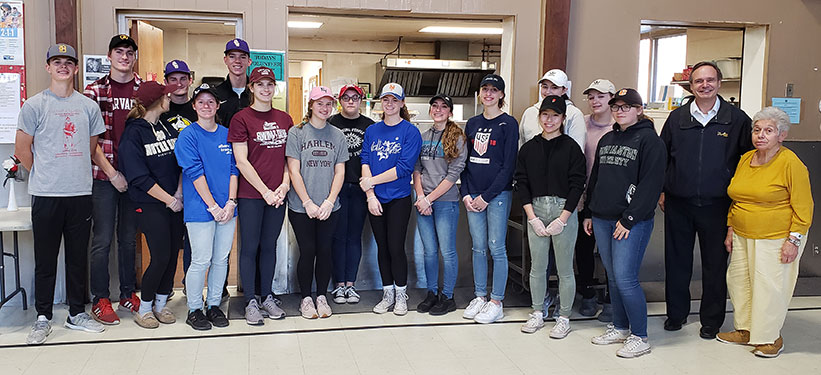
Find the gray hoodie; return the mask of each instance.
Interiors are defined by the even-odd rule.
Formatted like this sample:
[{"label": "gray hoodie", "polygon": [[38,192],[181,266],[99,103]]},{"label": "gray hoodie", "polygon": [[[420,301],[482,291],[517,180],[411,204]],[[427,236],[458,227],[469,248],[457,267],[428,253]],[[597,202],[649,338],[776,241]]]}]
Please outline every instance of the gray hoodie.
[{"label": "gray hoodie", "polygon": [[423,190],[426,195],[431,193],[442,181],[446,179],[454,184],[447,192],[437,199],[440,201],[460,201],[460,196],[456,183],[464,167],[467,156],[467,152],[466,145],[463,138],[459,139],[457,146],[460,151],[459,156],[449,161],[445,158],[444,149],[441,138],[443,135],[443,131],[439,131],[432,127],[422,134],[422,145],[420,155],[415,166],[415,171],[421,172],[421,181]]}]

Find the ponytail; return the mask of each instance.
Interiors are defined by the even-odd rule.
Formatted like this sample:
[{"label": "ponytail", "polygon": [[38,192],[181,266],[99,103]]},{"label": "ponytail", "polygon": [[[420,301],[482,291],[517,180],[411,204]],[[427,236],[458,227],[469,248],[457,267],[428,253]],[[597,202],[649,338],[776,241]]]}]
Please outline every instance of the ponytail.
[{"label": "ponytail", "polygon": [[303,118],[301,123],[294,125],[298,128],[302,128],[305,124],[309,122],[313,114],[312,111],[312,105],[314,104],[315,100],[309,100],[308,103],[308,109],[306,113]]},{"label": "ponytail", "polygon": [[148,110],[136,99],[134,99],[134,103],[131,110],[129,112],[127,116],[127,119],[143,118]]},{"label": "ponytail", "polygon": [[458,143],[460,139],[464,142],[466,141],[466,136],[460,127],[453,121],[449,119],[446,124],[442,137],[442,143],[446,161],[450,161],[460,156],[460,150],[458,146]]}]

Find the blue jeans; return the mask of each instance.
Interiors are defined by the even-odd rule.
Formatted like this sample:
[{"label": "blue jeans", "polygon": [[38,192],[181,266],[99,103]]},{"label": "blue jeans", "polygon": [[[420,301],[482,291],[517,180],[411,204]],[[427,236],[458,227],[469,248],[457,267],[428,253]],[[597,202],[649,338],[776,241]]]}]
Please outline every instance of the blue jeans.
[{"label": "blue jeans", "polygon": [[642,338],[647,338],[647,306],[644,292],[639,282],[638,275],[642,260],[652,232],[654,224],[653,219],[642,221],[635,224],[626,239],[616,240],[612,236],[618,222],[592,217],[593,230],[602,262],[607,272],[611,300],[613,311],[613,322],[616,329],[623,330],[629,329],[633,334]]},{"label": "blue jeans", "polygon": [[[474,279],[475,295],[479,297],[487,296],[487,284],[488,266],[487,253],[489,249],[493,262],[493,274],[491,298],[500,301],[504,299],[508,270],[508,260],[506,252],[506,242],[507,224],[511,203],[511,191],[503,191],[489,202],[485,210],[481,212],[466,212],[472,241],[472,258]],[[472,195],[473,199],[479,195]]]},{"label": "blue jeans", "polygon": [[208,306],[219,306],[221,299],[223,286],[227,276],[228,257],[232,247],[236,222],[236,216],[225,224],[219,224],[215,221],[203,222],[187,222],[186,224],[192,251],[192,258],[190,266],[186,274],[186,286],[188,306],[191,311],[203,308],[202,291],[205,284],[206,272],[208,273],[208,284],[206,302]]},{"label": "blue jeans", "polygon": [[459,201],[434,201],[432,205],[432,215],[421,215],[417,210],[417,225],[424,249],[424,264],[427,290],[436,293],[439,279],[439,252],[441,251],[444,263],[444,276],[442,292],[447,298],[452,298],[458,272],[458,258],[456,248],[456,236],[459,214]]},{"label": "blue jeans", "polygon": [[356,280],[362,252],[362,234],[367,213],[366,195],[361,190],[358,184],[344,183],[338,196],[341,206],[337,213],[338,218],[336,229],[333,236],[333,246],[332,250],[333,264],[333,278],[335,283],[342,283],[347,282],[354,283]]},{"label": "blue jeans", "polygon": [[128,298],[134,292],[136,283],[135,256],[137,225],[136,207],[129,197],[127,192],[121,193],[108,181],[94,180],[92,195],[92,216],[93,222],[92,231],[93,235],[90,256],[90,287],[95,303],[101,298],[110,298],[109,285],[110,280],[109,271],[109,257],[116,224],[118,268],[120,289],[119,299]]}]

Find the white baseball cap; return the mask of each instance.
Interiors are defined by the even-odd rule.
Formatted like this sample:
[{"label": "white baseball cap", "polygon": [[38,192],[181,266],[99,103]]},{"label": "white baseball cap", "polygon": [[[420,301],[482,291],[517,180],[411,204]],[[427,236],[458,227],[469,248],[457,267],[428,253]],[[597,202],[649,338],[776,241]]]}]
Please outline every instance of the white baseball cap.
[{"label": "white baseball cap", "polygon": [[569,81],[568,77],[566,73],[559,69],[552,69],[545,73],[542,77],[538,82],[539,84],[543,81],[548,80],[555,84],[556,86],[565,87],[569,89],[569,84],[568,86]]},{"label": "white baseball cap", "polygon": [[381,91],[380,98],[387,96],[385,95],[390,95],[394,96],[397,100],[404,100],[405,96],[403,88],[399,84],[395,83],[388,83],[384,85]]},{"label": "white baseball cap", "polygon": [[615,95],[617,90],[614,84],[610,81],[606,79],[595,79],[583,92],[584,95],[587,95],[590,90],[594,90],[598,91],[602,93],[609,93]]}]

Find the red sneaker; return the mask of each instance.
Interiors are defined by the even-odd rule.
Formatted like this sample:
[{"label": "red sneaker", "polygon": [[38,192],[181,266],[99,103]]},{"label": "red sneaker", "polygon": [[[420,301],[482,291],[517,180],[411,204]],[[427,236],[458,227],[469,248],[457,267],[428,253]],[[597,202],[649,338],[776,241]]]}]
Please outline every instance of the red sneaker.
[{"label": "red sneaker", "polygon": [[95,304],[94,304],[91,310],[92,314],[91,314],[94,319],[99,322],[106,325],[116,325],[120,323],[120,321],[117,315],[114,311],[111,304],[110,300],[107,298],[102,298]]},{"label": "red sneaker", "polygon": [[135,292],[133,292],[129,298],[121,299],[119,302],[118,310],[126,311],[134,313],[138,312],[140,305],[140,300],[137,296]]}]

